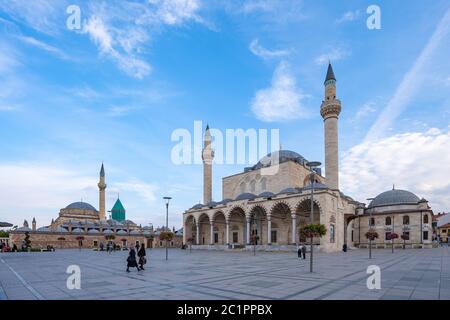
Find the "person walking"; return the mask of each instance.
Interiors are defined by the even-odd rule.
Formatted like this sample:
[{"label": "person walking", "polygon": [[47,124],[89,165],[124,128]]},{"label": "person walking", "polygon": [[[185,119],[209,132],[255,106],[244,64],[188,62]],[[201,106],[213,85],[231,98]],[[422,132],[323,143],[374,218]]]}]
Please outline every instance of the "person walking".
[{"label": "person walking", "polygon": [[303,259],[306,259],[306,246],[304,245],[301,246],[302,255]]},{"label": "person walking", "polygon": [[298,252],[298,258],[301,258],[302,256],[302,247],[304,247],[300,244],[298,247],[297,254]]},{"label": "person walking", "polygon": [[146,263],[146,254],[145,245],[146,244],[142,243],[140,248],[137,254],[139,258],[139,266],[141,270],[144,270],[144,266]]},{"label": "person walking", "polygon": [[130,272],[129,268],[132,267],[132,268],[136,267],[139,273],[140,270],[137,263],[136,258],[136,252],[134,248],[132,247],[131,246],[127,260],[127,267],[126,272]]}]

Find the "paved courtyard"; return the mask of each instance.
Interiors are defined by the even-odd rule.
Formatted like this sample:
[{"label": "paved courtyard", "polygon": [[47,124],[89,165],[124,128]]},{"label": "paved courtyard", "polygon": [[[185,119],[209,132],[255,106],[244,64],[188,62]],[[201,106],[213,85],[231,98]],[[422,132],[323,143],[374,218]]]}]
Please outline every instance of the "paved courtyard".
[{"label": "paved courtyard", "polygon": [[[392,254],[390,250],[373,250],[374,259],[368,260],[368,250],[354,250],[346,253],[320,254],[315,255],[315,273],[309,273],[309,260],[300,260],[291,253],[269,253],[257,252],[256,256],[249,252],[194,251],[175,249],[169,250],[169,262],[165,261],[165,251],[161,249],[148,250],[148,263],[146,270],[138,273],[135,268],[129,275],[125,271],[127,252],[104,253],[85,250],[62,250],[52,253],[28,253],[0,254],[0,300],[5,299],[450,299],[450,248],[397,250]],[[381,290],[368,290],[366,286],[366,267],[373,264],[381,268]],[[70,290],[66,288],[66,281],[69,275],[65,273],[68,266],[75,264],[81,268],[81,290]]]}]

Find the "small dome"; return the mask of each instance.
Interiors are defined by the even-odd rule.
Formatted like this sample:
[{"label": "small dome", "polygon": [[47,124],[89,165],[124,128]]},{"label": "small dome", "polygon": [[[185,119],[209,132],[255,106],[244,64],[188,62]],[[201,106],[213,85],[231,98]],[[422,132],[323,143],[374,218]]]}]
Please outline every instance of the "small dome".
[{"label": "small dome", "polygon": [[68,230],[60,226],[58,226],[54,231],[54,232],[61,233],[67,233],[68,231]]},{"label": "small dome", "polygon": [[292,187],[284,189],[277,194],[292,194],[299,193],[299,190],[295,188]]},{"label": "small dome", "polygon": [[132,235],[142,235],[140,234],[142,233],[137,230],[133,230],[129,233]]},{"label": "small dome", "polygon": [[267,192],[263,192],[258,195],[258,197],[264,198],[268,198],[276,196],[275,195],[274,193],[266,191]]},{"label": "small dome", "polygon": [[76,229],[72,229],[72,233],[84,233],[84,230],[79,228],[74,228]]},{"label": "small dome", "polygon": [[209,202],[205,205],[208,207],[215,207],[218,203],[214,201],[210,201],[212,202]]},{"label": "small dome", "polygon": [[225,205],[230,202],[234,200],[230,199],[226,198],[228,199],[225,199],[217,203],[219,205]]},{"label": "small dome", "polygon": [[110,229],[104,229],[103,232],[105,234],[113,234],[113,231]]},{"label": "small dome", "polygon": [[96,229],[91,229],[87,232],[90,234],[95,234],[100,233],[100,231]]},{"label": "small dome", "polygon": [[237,196],[235,200],[239,201],[240,200],[252,200],[256,198],[257,196],[255,194],[249,193],[244,193],[240,194],[238,197]]},{"label": "small dome", "polygon": [[116,232],[118,233],[116,234],[121,235],[125,235],[128,233],[124,230],[120,230]]},{"label": "small dome", "polygon": [[420,198],[413,193],[405,190],[398,190],[394,189],[382,193],[375,197],[371,202],[368,207],[369,208],[381,206],[393,205],[408,204],[419,204]]},{"label": "small dome", "polygon": [[32,230],[31,228],[27,227],[19,227],[21,228],[17,228],[16,231],[29,232],[33,231]]},{"label": "small dome", "polygon": [[[280,163],[286,162],[288,161],[292,161],[303,164],[304,163],[308,161],[304,158],[304,157],[297,153],[293,151],[289,150],[280,150],[275,152],[274,152],[267,155],[260,160],[257,164],[252,167],[246,169],[253,170],[259,169],[261,168],[270,166],[274,160],[279,162]],[[277,157],[278,155],[278,159],[276,159]]]},{"label": "small dome", "polygon": [[[314,190],[327,189],[329,188],[325,185],[321,183],[314,182],[313,185]],[[311,184],[309,184],[305,186],[302,190],[310,190],[311,188]]]},{"label": "small dome", "polygon": [[190,209],[199,209],[203,208],[203,204],[199,204],[201,203],[195,205]]},{"label": "small dome", "polygon": [[88,203],[80,202],[74,202],[66,207],[66,209],[75,209],[88,210],[92,210],[97,211],[93,206]]},{"label": "small dome", "polygon": [[37,231],[40,232],[51,232],[51,229],[48,227],[40,227],[42,228],[38,228]]}]

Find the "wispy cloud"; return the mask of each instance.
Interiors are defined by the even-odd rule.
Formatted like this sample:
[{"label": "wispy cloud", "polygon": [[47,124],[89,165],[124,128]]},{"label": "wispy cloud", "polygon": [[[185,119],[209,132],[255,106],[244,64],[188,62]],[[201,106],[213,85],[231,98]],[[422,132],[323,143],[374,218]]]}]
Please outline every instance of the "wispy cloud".
[{"label": "wispy cloud", "polygon": [[333,48],[330,52],[319,55],[315,60],[316,65],[326,65],[330,61],[334,62],[335,61],[341,60],[345,58],[351,54],[348,50],[341,48]]},{"label": "wispy cloud", "polygon": [[377,108],[376,107],[376,103],[372,101],[369,101],[362,105],[358,110],[355,115],[351,120],[353,122],[362,120],[362,119],[367,117],[375,112],[376,112]]},{"label": "wispy cloud", "polygon": [[349,22],[357,20],[361,15],[361,11],[360,10],[356,10],[354,11],[348,11],[344,13],[341,17],[336,20],[336,23],[340,24],[345,22]]},{"label": "wispy cloud", "polygon": [[17,38],[23,42],[36,47],[40,49],[44,50],[62,59],[66,60],[70,59],[68,58],[70,57],[61,50],[42,41],[41,41],[29,36],[18,36]]},{"label": "wispy cloud", "polygon": [[251,109],[258,119],[268,122],[279,121],[285,121],[305,117],[307,113],[302,105],[302,99],[306,96],[297,87],[295,78],[290,72],[288,64],[283,61],[277,67],[273,75],[271,86],[268,88],[260,90],[256,93],[251,105]]},{"label": "wispy cloud", "polygon": [[249,46],[249,50],[255,55],[261,58],[265,59],[277,57],[281,57],[286,56],[290,54],[290,50],[270,50],[263,47],[259,44],[259,40],[257,39],[253,39]]},{"label": "wispy cloud", "polygon": [[153,204],[156,199],[156,193],[158,189],[157,185],[147,183],[137,180],[129,180],[131,181],[120,182],[113,184],[118,188],[126,192],[132,192],[136,193],[148,203]]},{"label": "wispy cloud", "polygon": [[450,9],[448,9],[439,23],[431,37],[412,67],[404,76],[400,84],[397,88],[393,96],[385,108],[369,131],[364,140],[373,140],[383,136],[386,132],[393,124],[396,118],[407,108],[408,104],[413,98],[415,93],[420,91],[420,86],[427,74],[425,70],[426,66],[431,60],[433,54],[440,44],[450,33]]},{"label": "wispy cloud", "polygon": [[341,187],[349,195],[361,201],[387,190],[394,184],[397,188],[409,190],[431,201],[432,210],[447,210],[450,206],[450,199],[448,195],[450,191],[450,152],[450,131],[443,131],[436,128],[432,128],[424,132],[412,132],[399,134],[373,141],[366,141],[353,147],[347,152],[343,154],[341,162]]}]

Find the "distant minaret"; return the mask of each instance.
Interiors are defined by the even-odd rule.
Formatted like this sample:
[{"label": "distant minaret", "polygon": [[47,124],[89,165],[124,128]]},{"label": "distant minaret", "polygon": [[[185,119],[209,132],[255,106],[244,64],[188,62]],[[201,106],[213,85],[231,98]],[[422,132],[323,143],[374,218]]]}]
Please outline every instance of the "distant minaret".
[{"label": "distant minaret", "polygon": [[100,220],[106,220],[105,201],[105,190],[107,186],[105,182],[105,172],[103,162],[101,167],[100,174],[100,180],[98,184],[99,190],[99,216]]},{"label": "distant minaret", "polygon": [[212,201],[212,163],[214,156],[214,151],[212,150],[211,143],[212,143],[209,125],[207,125],[204,137],[204,148],[202,152],[203,166],[203,173],[204,177],[203,186],[204,190],[203,191],[203,195],[204,205]]},{"label": "distant minaret", "polygon": [[339,177],[338,131],[338,117],[341,111],[341,102],[336,97],[336,79],[331,65],[329,63],[326,78],[324,83],[325,89],[325,98],[321,106],[320,113],[324,120],[325,159],[326,183],[332,189],[339,190]]},{"label": "distant minaret", "polygon": [[35,216],[32,221],[32,231],[36,231],[36,221]]}]

